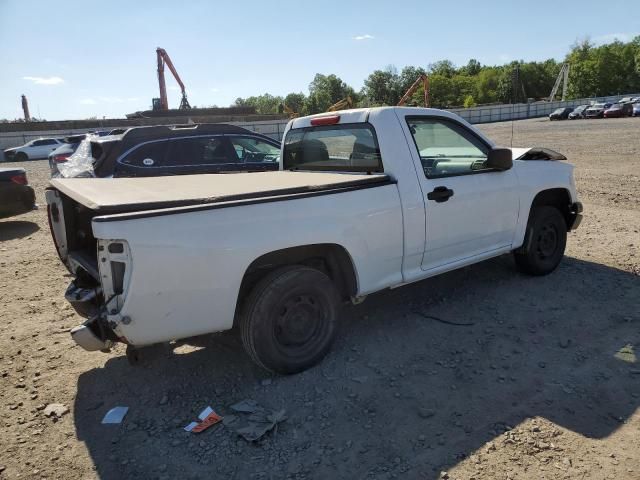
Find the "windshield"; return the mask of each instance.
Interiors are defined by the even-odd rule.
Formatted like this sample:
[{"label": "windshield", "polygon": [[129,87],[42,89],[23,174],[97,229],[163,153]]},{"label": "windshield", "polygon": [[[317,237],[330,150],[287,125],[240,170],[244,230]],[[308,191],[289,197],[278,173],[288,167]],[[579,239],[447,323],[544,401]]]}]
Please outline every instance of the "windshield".
[{"label": "windshield", "polygon": [[331,171],[352,171],[383,172],[380,152],[376,136],[372,126],[368,124],[344,124],[337,125],[290,130],[285,139],[283,154],[283,168],[290,170]]},{"label": "windshield", "polygon": [[563,108],[559,108],[557,109],[552,113],[554,113],[559,114],[564,112],[566,110]]},{"label": "windshield", "polygon": [[605,108],[605,104],[595,104],[590,107],[590,108],[595,109],[601,109]]},{"label": "windshield", "polygon": [[617,110],[622,109],[622,105],[618,104],[615,104],[608,108],[611,110]]}]

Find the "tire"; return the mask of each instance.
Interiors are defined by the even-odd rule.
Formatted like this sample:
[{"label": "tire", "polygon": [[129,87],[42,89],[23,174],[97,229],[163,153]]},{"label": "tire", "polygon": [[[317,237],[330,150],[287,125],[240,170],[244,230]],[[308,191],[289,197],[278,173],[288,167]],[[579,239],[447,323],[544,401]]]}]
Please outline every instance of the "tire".
[{"label": "tire", "polygon": [[246,299],[240,313],[239,322],[242,341],[245,349],[256,364],[269,371],[280,374],[291,374],[303,371],[318,363],[327,354],[336,335],[338,315],[339,295],[331,279],[321,271],[305,266],[297,265],[280,268],[268,274],[259,281]]},{"label": "tire", "polygon": [[545,275],[554,271],[564,256],[567,236],[567,228],[565,220],[562,214],[557,208],[549,206],[542,206],[532,208],[528,223],[524,246],[528,248],[526,252],[514,252],[515,261],[518,269],[524,273],[537,276]]},{"label": "tire", "polygon": [[15,161],[17,162],[21,162],[28,161],[29,159],[28,155],[26,153],[22,152],[18,152],[15,156]]}]

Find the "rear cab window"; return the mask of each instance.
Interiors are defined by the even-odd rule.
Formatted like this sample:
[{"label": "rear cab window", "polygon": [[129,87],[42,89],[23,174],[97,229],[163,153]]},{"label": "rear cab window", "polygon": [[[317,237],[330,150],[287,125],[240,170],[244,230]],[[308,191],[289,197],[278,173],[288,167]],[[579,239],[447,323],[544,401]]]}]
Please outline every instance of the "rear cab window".
[{"label": "rear cab window", "polygon": [[372,125],[367,123],[344,124],[309,127],[289,130],[285,139],[283,153],[283,170],[365,172],[383,172],[383,166],[376,134]]}]

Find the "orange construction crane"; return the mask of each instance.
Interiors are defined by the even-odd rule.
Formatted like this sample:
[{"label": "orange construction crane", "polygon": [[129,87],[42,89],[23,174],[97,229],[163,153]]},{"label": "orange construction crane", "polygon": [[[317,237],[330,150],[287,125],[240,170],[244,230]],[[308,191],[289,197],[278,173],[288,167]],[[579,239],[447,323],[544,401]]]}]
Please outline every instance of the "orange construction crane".
[{"label": "orange construction crane", "polygon": [[328,106],[327,112],[337,111],[338,110],[349,109],[353,107],[353,101],[351,97],[352,96],[347,96],[329,107]]},{"label": "orange construction crane", "polygon": [[190,109],[191,107],[187,99],[185,87],[178,74],[167,52],[162,48],[158,47],[156,51],[157,55],[157,69],[160,93],[160,99],[154,99],[153,110],[169,110],[164,73],[164,65],[166,64],[175,78],[181,89],[182,97],[180,104],[179,109]]},{"label": "orange construction crane", "polygon": [[419,76],[413,84],[409,88],[400,100],[397,105],[402,106],[406,105],[407,101],[409,100],[422,84],[424,88],[424,106],[429,108],[429,83],[428,76],[425,74]]},{"label": "orange construction crane", "polygon": [[28,103],[26,96],[24,94],[21,96],[22,102],[22,107],[24,114],[24,118],[26,122],[29,122],[31,119],[29,110]]},{"label": "orange construction crane", "polygon": [[282,105],[283,112],[287,114],[289,119],[291,119],[298,118],[300,114],[284,103]]}]

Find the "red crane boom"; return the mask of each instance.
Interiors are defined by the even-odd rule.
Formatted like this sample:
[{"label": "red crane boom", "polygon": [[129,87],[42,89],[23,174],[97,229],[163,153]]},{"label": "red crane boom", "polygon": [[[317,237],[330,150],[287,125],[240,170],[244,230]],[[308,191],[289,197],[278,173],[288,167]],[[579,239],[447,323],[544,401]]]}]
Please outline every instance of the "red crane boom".
[{"label": "red crane boom", "polygon": [[185,87],[178,74],[167,52],[162,48],[158,47],[156,51],[157,53],[157,67],[160,95],[160,110],[169,110],[164,71],[164,65],[167,65],[181,89],[182,97],[179,109],[190,109],[191,107],[187,99]]},{"label": "red crane boom", "polygon": [[28,104],[27,98],[24,94],[21,96],[22,102],[22,107],[25,121],[28,122],[31,120]]}]

